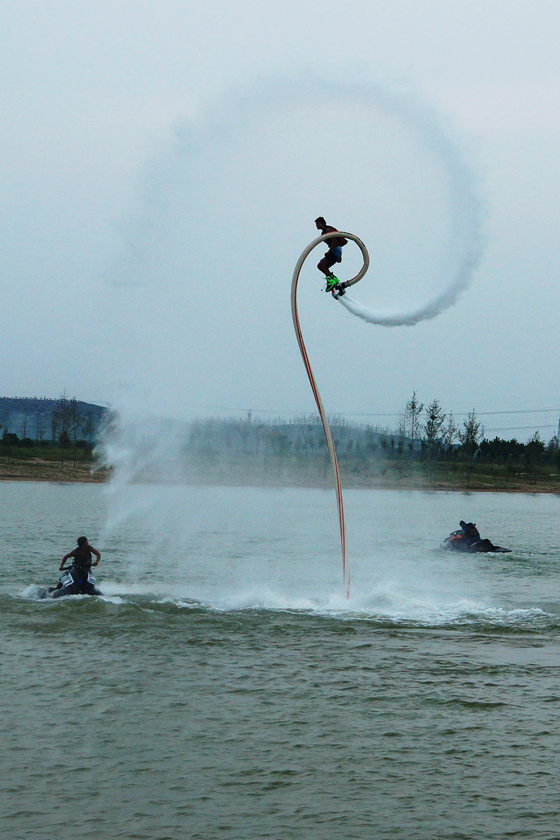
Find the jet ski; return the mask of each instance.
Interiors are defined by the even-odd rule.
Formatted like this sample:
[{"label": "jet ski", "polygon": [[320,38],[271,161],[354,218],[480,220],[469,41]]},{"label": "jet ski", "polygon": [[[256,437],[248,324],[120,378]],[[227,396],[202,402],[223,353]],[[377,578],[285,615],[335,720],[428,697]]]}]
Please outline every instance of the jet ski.
[{"label": "jet ski", "polygon": [[59,598],[71,595],[85,594],[88,595],[102,595],[102,592],[96,588],[96,579],[91,570],[85,570],[80,568],[73,564],[69,569],[64,570],[63,574],[61,575],[57,586],[43,589],[38,593],[38,598]]},{"label": "jet ski", "polygon": [[489,539],[469,536],[465,533],[462,528],[451,533],[441,544],[441,548],[448,550],[470,553],[511,553],[510,549],[493,544]]}]

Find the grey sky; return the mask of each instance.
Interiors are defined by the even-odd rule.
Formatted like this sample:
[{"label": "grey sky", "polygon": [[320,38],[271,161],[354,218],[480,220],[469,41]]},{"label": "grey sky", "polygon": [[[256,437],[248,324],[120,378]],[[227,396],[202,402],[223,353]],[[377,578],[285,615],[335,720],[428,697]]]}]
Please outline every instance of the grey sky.
[{"label": "grey sky", "polygon": [[[558,99],[560,6],[545,0],[431,0],[419,2],[239,2],[34,2],[0,3],[0,51],[3,81],[1,310],[2,394],[55,396],[64,390],[82,399],[183,416],[240,413],[250,408],[266,417],[314,411],[292,330],[289,306],[290,275],[301,250],[315,236],[315,215],[364,238],[374,265],[354,294],[370,307],[409,306],[442,289],[443,267],[454,270],[455,246],[445,165],[405,113],[419,108],[474,175],[473,187],[481,199],[484,250],[470,285],[450,310],[415,327],[388,329],[364,324],[321,293],[314,252],[301,284],[302,322],[327,411],[389,425],[414,389],[425,403],[434,398],[458,415],[475,407],[489,433],[525,439],[539,426],[548,440],[558,421],[557,311],[560,298],[557,207],[560,184]],[[482,415],[487,411],[539,411],[532,414]],[[400,102],[397,117],[386,108],[386,98]],[[355,255],[347,254],[341,272],[349,270]]]}]

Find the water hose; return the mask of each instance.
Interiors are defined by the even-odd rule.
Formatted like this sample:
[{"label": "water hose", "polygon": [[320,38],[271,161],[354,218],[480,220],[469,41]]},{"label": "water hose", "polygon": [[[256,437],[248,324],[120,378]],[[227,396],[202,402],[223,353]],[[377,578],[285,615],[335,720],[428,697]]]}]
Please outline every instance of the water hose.
[{"label": "water hose", "polygon": [[[350,575],[346,559],[346,538],[343,500],[339,469],[333,437],[324,408],[320,394],[316,384],[302,334],[297,306],[297,289],[301,270],[305,261],[313,249],[322,242],[334,237],[342,237],[354,241],[360,249],[363,257],[363,265],[359,272],[352,278],[344,283],[345,288],[354,285],[365,275],[369,266],[369,254],[363,242],[353,234],[341,231],[337,231],[324,234],[313,240],[302,252],[296,264],[293,274],[291,292],[291,306],[294,327],[300,350],[320,417],[324,432],[330,457],[334,472],[339,521],[343,585],[347,600],[350,596]],[[336,290],[333,296],[337,295]]]}]

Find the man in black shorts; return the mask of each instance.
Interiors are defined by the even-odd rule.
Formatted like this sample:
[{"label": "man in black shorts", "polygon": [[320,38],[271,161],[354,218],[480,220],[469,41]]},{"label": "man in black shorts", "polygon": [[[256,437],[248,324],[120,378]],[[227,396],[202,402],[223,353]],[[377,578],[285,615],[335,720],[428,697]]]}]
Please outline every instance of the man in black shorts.
[{"label": "man in black shorts", "polygon": [[[327,283],[325,291],[333,291],[339,282],[338,278],[335,277],[331,270],[333,265],[342,261],[342,247],[347,244],[347,239],[341,236],[339,237],[333,237],[327,240],[328,250],[322,259],[318,264],[317,267],[325,276]],[[326,224],[324,217],[318,217],[315,221],[315,225],[322,235],[329,233],[337,232],[337,229]]]}]

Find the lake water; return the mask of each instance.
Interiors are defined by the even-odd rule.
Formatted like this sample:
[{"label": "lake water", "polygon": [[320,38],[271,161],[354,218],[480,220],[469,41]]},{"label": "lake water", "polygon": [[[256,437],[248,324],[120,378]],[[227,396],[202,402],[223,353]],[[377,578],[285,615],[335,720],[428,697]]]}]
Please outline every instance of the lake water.
[{"label": "lake water", "polygon": [[[6,482],[0,484],[0,622],[2,638],[2,762],[0,830],[10,840],[64,838],[251,840],[340,840],[522,838],[549,840],[560,837],[560,496],[436,493],[349,490],[345,494],[352,597],[344,599],[334,491],[140,485],[119,487]],[[58,562],[83,532],[102,553],[97,579],[105,597],[37,601],[37,586],[56,583]],[[463,518],[477,522],[482,535],[513,549],[511,554],[464,556],[438,551],[438,544]]]}]

